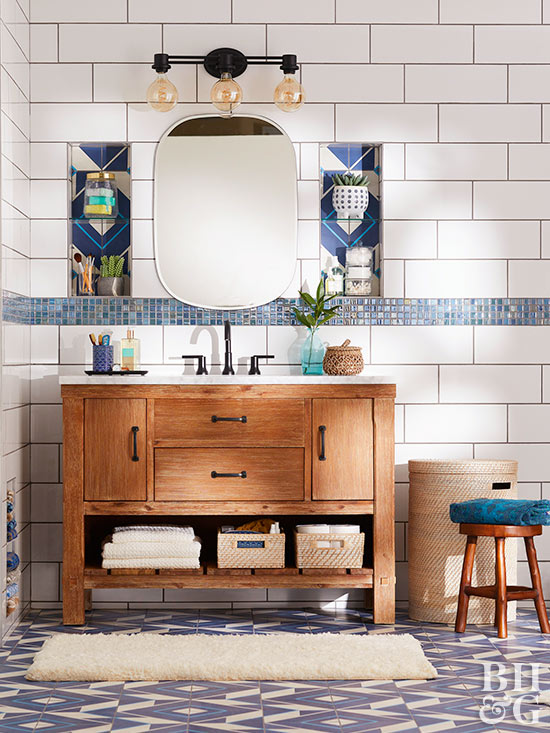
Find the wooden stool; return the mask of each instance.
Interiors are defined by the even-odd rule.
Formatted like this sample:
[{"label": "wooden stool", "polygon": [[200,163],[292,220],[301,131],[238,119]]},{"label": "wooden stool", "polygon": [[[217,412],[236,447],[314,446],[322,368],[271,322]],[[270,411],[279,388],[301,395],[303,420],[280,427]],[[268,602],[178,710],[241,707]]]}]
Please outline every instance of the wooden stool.
[{"label": "wooden stool", "polygon": [[[498,629],[498,638],[507,638],[507,601],[533,599],[542,633],[546,634],[550,633],[550,626],[544,601],[540,574],[533,537],[542,534],[542,525],[522,526],[509,525],[469,524],[460,523],[460,533],[467,536],[455,627],[456,632],[461,633],[465,631],[470,596],[477,596],[496,600],[495,625]],[[532,584],[532,588],[506,585],[505,540],[507,538],[524,537]],[[496,561],[495,572],[495,584],[490,586],[471,587],[473,565],[477,544],[477,538],[481,536],[494,537]]]}]

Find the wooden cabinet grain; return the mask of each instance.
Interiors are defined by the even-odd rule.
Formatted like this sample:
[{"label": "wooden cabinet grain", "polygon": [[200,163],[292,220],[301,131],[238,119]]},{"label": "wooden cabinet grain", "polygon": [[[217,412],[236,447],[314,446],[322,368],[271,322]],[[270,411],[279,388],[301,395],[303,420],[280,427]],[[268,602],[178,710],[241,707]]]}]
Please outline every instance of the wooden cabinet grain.
[{"label": "wooden cabinet grain", "polygon": [[162,448],[155,450],[155,500],[160,501],[167,500],[190,501],[221,501],[282,500],[299,501],[304,499],[304,451],[300,448]]},{"label": "wooden cabinet grain", "polygon": [[154,421],[155,441],[157,445],[228,447],[291,447],[304,445],[304,401],[299,399],[228,399],[222,400],[197,398],[186,400],[156,400]]},{"label": "wooden cabinet grain", "polygon": [[372,400],[366,399],[362,400],[340,398],[336,399],[313,399],[312,437],[313,444],[312,457],[312,496],[314,500],[369,500],[373,498],[373,429]]},{"label": "wooden cabinet grain", "polygon": [[109,501],[146,500],[146,399],[114,399],[86,399],[84,403],[84,498],[88,501]]}]

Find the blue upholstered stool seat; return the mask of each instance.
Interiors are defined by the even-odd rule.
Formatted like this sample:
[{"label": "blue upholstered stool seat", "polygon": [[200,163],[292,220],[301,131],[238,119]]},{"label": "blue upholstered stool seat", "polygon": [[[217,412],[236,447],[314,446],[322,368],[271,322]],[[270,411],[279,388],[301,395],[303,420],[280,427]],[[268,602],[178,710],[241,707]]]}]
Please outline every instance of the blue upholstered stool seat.
[{"label": "blue upholstered stool seat", "polygon": [[450,518],[452,522],[470,524],[496,524],[522,526],[541,525],[550,525],[550,500],[515,500],[493,499],[475,499],[450,505]]}]

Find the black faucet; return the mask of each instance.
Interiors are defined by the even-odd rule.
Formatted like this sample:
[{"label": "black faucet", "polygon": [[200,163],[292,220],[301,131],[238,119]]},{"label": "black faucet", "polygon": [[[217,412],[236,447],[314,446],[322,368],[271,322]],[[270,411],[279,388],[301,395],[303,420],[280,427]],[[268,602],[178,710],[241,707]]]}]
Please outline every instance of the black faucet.
[{"label": "black faucet", "polygon": [[231,338],[231,326],[229,320],[224,320],[224,330],[225,352],[225,359],[224,368],[222,372],[223,375],[233,375],[235,374],[232,363]]}]

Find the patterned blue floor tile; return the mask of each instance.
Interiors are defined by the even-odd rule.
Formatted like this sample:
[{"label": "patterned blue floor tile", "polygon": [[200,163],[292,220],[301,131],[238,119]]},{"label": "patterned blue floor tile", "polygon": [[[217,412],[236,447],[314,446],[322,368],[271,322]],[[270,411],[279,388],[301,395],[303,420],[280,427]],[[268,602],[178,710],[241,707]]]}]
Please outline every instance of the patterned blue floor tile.
[{"label": "patterned blue floor tile", "polygon": [[38,717],[48,704],[53,689],[44,688],[31,692],[26,692],[13,689],[9,690],[8,694],[2,694],[0,698],[0,719],[4,719],[9,716],[33,714]]},{"label": "patterned blue floor tile", "polygon": [[39,717],[27,714],[28,715],[19,715],[7,716],[4,718],[0,718],[0,733],[29,733],[29,731],[33,731],[38,723]]},{"label": "patterned blue floor tile", "polygon": [[56,714],[45,711],[40,718],[38,730],[46,732],[51,731],[54,733],[78,733],[86,731],[86,733],[107,733],[111,730],[114,712],[109,718],[90,714],[86,715],[72,711]]},{"label": "patterned blue floor tile", "polygon": [[288,707],[266,710],[264,706],[264,716],[265,730],[276,731],[286,731],[293,730],[306,731],[318,733],[332,733],[336,730],[341,730],[340,723],[336,711],[311,711]]},{"label": "patterned blue floor tile", "polygon": [[[550,672],[545,672],[550,654],[550,639],[539,634],[535,612],[518,609],[518,620],[509,625],[509,639],[499,641],[493,626],[470,626],[465,634],[455,635],[452,626],[413,622],[400,612],[394,625],[374,626],[370,615],[357,610],[334,613],[293,609],[276,612],[261,609],[235,612],[185,611],[177,614],[154,610],[142,612],[97,611],[87,615],[84,627],[63,627],[58,611],[34,612],[19,626],[0,656],[0,733],[40,730],[61,733],[124,731],[128,733],[191,733],[263,731],[267,733],[376,733],[398,733],[402,731],[479,733],[498,729],[481,721],[479,712],[483,701],[483,662],[498,662],[505,665],[505,680],[513,684],[513,662],[544,664],[540,679],[542,688],[550,688]],[[36,651],[52,633],[131,633],[142,630],[167,634],[202,633],[412,633],[420,642],[439,675],[435,680],[359,680],[251,682],[152,682],[38,683],[25,680],[24,675]],[[497,728],[503,731],[535,730],[507,715]],[[545,706],[540,726],[550,729],[550,708]]]},{"label": "patterned blue floor tile", "polygon": [[132,720],[140,725],[146,724],[159,726],[174,725],[179,725],[181,730],[186,730],[188,724],[190,708],[188,701],[180,701],[176,703],[167,703],[151,705],[151,700],[139,701],[134,699],[130,701],[122,699],[116,713],[116,719],[119,720],[125,719],[127,721]]}]

